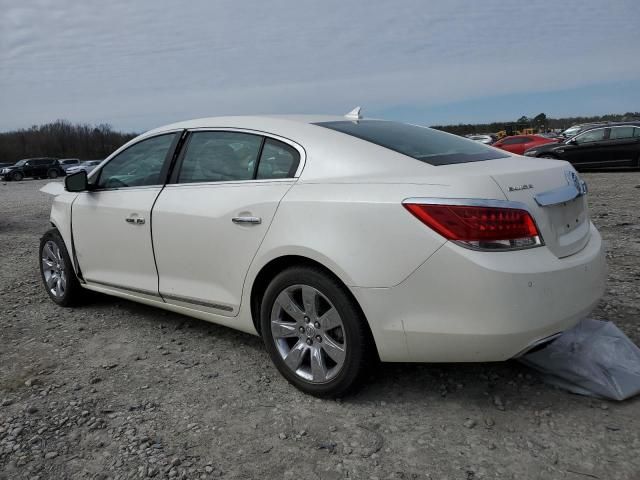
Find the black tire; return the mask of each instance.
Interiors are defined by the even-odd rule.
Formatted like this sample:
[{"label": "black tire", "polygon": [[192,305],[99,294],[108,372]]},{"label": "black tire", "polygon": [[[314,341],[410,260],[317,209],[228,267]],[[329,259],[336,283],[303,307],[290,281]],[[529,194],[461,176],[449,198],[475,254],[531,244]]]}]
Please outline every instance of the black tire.
[{"label": "black tire", "polygon": [[47,174],[48,178],[53,179],[54,179],[58,178],[59,174],[59,172],[58,171],[54,169],[50,169]]},{"label": "black tire", "polygon": [[11,175],[11,179],[14,181],[19,181],[23,180],[24,176],[25,175],[21,172],[15,172]]},{"label": "black tire", "polygon": [[[337,280],[318,268],[298,266],[289,268],[276,275],[267,288],[263,297],[260,310],[260,323],[263,340],[271,359],[280,372],[290,383],[303,392],[320,397],[340,397],[356,388],[367,372],[367,368],[376,360],[372,338],[364,317],[356,303],[344,286]],[[337,311],[343,326],[338,327],[342,334],[344,349],[344,359],[342,365],[334,376],[325,382],[316,382],[303,378],[287,366],[272,333],[271,324],[271,317],[275,302],[279,295],[288,288],[295,288],[302,285],[311,287],[321,294]],[[304,341],[305,332],[289,340],[297,344]],[[320,340],[316,345],[317,349],[325,348]],[[320,353],[327,362],[327,353]],[[326,343],[326,332],[322,332]],[[304,354],[310,357],[312,353]]]},{"label": "black tire", "polygon": [[[77,279],[74,269],[64,242],[58,230],[54,228],[49,230],[41,237],[39,251],[39,259],[41,278],[46,291],[50,298],[57,304],[64,307],[70,307],[79,304],[84,296],[84,292]],[[59,250],[61,260],[60,264],[66,274],[66,284],[63,293],[59,295],[54,294],[47,284],[46,272],[50,275],[53,270],[47,271],[43,257],[44,249],[48,242],[53,242]]]}]

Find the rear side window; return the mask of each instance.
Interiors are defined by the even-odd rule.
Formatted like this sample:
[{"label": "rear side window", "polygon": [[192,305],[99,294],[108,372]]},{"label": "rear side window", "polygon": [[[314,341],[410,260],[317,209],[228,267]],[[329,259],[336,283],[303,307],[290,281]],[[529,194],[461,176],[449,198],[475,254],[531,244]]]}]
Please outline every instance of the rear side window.
[{"label": "rear side window", "polygon": [[251,180],[253,176],[256,163],[262,143],[262,137],[250,134],[233,132],[213,131],[193,132],[188,142],[178,177],[178,183],[213,182]]},{"label": "rear side window", "polygon": [[271,179],[290,178],[294,176],[299,164],[300,158],[299,152],[291,146],[279,141],[270,138],[266,138],[258,166],[257,179]]},{"label": "rear side window", "polygon": [[628,127],[612,127],[611,129],[609,139],[626,139],[634,137],[634,129],[633,125]]},{"label": "rear side window", "polygon": [[429,128],[389,121],[375,120],[362,120],[360,121],[344,121],[322,122],[316,124],[381,146],[435,166],[479,161],[503,158],[508,158],[508,155],[498,150],[470,140]]}]

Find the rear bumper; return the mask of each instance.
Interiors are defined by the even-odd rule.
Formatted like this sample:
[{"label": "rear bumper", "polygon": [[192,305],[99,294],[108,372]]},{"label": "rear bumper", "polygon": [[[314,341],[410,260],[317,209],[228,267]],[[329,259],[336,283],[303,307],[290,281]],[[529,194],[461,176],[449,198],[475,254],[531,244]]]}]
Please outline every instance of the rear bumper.
[{"label": "rear bumper", "polygon": [[605,291],[606,267],[603,244],[599,232],[591,225],[589,242],[580,252],[560,260],[544,247],[512,252],[478,252],[462,248],[449,242],[445,244],[403,282],[393,288],[352,288],[353,293],[359,301],[371,326],[381,360],[387,361],[450,362],[500,361],[511,358],[545,338],[566,330],[588,315]]}]

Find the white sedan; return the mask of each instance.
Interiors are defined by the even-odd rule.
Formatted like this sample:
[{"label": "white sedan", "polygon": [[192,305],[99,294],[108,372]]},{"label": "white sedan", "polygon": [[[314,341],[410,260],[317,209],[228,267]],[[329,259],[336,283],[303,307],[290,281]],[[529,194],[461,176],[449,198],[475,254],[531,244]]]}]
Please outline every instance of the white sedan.
[{"label": "white sedan", "polygon": [[313,395],[342,395],[350,389],[377,360],[392,362],[470,362],[507,360],[547,341],[587,316],[604,291],[605,263],[601,238],[588,217],[586,186],[568,162],[516,156],[467,139],[423,127],[389,121],[363,119],[356,110],[345,117],[300,116],[224,117],[187,121],[149,131],[118,149],[88,176],[84,171],[65,177],[66,188],[55,197],[51,215],[52,229],[42,237],[40,248],[41,274],[48,294],[58,305],[69,306],[82,300],[84,288],[151,305],[262,336],[270,356],[283,376],[298,388]]}]

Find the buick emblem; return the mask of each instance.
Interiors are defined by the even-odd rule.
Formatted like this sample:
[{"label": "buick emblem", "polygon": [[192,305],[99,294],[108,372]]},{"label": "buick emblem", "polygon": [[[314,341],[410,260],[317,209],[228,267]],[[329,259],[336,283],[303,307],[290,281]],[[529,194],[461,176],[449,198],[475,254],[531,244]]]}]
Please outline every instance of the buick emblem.
[{"label": "buick emblem", "polygon": [[579,195],[587,195],[588,189],[586,182],[580,178],[578,174],[573,170],[566,170],[565,175],[569,184],[570,185],[575,187]]}]

